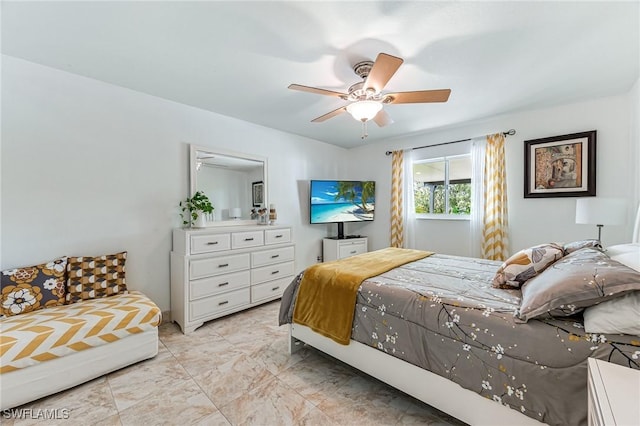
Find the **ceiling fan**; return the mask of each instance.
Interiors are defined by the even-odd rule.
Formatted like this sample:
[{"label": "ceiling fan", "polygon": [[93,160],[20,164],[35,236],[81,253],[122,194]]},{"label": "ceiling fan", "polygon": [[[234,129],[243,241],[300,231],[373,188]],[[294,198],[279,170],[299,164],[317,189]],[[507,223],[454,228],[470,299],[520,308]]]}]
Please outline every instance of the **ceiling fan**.
[{"label": "ceiling fan", "polygon": [[362,139],[367,138],[366,123],[372,119],[378,126],[383,127],[394,122],[389,115],[383,108],[383,104],[429,103],[444,102],[448,100],[451,90],[447,89],[414,91],[407,92],[381,93],[385,86],[403,62],[403,59],[384,53],[379,53],[375,61],[363,61],[354,65],[353,71],[364,80],[349,87],[347,93],[339,92],[296,84],[288,85],[289,89],[336,97],[351,102],[347,105],[336,109],[312,120],[312,122],[322,122],[346,111],[351,114],[353,118],[363,123],[363,132]]}]

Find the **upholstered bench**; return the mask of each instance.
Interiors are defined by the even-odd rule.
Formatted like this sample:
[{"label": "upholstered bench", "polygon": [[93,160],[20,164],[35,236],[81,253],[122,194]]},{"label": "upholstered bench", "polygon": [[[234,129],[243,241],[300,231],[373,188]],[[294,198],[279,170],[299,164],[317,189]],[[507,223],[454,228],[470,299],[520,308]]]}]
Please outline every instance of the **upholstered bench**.
[{"label": "upholstered bench", "polygon": [[142,293],[133,291],[123,294],[44,309],[0,319],[0,390],[2,411],[74,386],[136,362],[153,357],[158,353],[158,326],[161,319],[160,309]]},{"label": "upholstered bench", "polygon": [[154,357],[158,351],[158,326],[161,320],[161,310],[147,297],[138,291],[127,291],[125,280],[126,251],[117,254],[94,257],[64,257],[44,264],[2,271],[2,312],[4,316],[0,317],[0,410],[12,408],[74,386],[142,360]]}]

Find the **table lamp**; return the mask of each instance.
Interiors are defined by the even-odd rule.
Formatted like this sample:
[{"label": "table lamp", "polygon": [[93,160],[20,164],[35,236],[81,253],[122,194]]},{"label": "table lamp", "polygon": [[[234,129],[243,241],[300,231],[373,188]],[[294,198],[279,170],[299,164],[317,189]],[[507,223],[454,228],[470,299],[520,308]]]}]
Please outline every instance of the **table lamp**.
[{"label": "table lamp", "polygon": [[627,210],[627,199],[617,198],[594,197],[592,198],[580,198],[576,200],[576,215],[575,222],[578,224],[595,224],[598,228],[598,241],[601,241],[601,233],[603,225],[622,225],[626,222]]}]

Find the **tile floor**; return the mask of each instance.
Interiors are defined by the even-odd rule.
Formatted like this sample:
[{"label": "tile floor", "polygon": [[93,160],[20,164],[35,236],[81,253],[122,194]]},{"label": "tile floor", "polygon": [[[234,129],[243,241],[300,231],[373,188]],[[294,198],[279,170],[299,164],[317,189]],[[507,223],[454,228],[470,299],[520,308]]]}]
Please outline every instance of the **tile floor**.
[{"label": "tile floor", "polygon": [[[154,358],[123,369],[74,388],[21,407],[31,409],[69,409],[69,419],[55,421],[47,420],[45,424],[84,425],[191,425],[462,425],[459,421],[311,348],[304,348],[290,357],[287,347],[288,329],[277,325],[279,300],[207,323],[188,336],[183,335],[175,324],[170,323],[161,325],[159,354]],[[9,419],[2,415],[0,423],[9,425],[43,424],[43,420]]]}]

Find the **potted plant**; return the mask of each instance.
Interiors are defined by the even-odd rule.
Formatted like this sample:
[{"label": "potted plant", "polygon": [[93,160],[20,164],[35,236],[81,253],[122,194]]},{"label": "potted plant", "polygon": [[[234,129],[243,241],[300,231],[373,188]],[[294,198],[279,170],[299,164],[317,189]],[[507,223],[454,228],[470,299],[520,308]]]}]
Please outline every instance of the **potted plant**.
[{"label": "potted plant", "polygon": [[188,197],[179,203],[181,210],[180,215],[183,221],[183,225],[187,225],[190,227],[204,227],[206,223],[204,215],[212,213],[214,209],[208,197],[201,191],[197,191],[192,197]]}]

